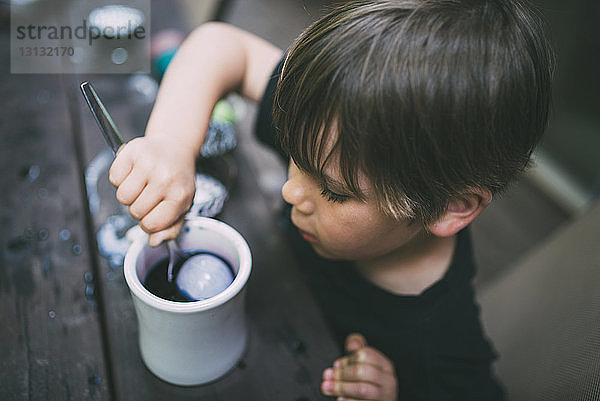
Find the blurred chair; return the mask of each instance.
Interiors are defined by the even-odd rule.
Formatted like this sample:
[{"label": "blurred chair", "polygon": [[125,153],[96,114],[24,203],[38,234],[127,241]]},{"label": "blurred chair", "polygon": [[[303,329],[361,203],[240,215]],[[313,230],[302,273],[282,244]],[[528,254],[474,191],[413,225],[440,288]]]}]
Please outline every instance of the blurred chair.
[{"label": "blurred chair", "polygon": [[495,366],[496,372],[506,386],[509,401],[554,400],[600,400],[600,201],[567,225],[560,229],[519,263],[480,291],[480,301],[484,325],[499,352],[500,358]]}]

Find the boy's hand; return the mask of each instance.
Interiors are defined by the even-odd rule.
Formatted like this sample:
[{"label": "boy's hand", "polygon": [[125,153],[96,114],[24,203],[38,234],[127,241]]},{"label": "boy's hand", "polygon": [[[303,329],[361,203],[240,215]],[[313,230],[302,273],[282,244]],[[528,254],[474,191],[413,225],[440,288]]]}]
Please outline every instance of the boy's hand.
[{"label": "boy's hand", "polygon": [[326,369],[323,373],[323,381],[321,385],[322,392],[329,396],[337,396],[338,401],[364,400],[397,401],[397,381],[392,363],[387,357],[377,350],[367,346],[365,338],[359,334],[350,334],[346,340],[346,350],[350,355],[339,359],[334,362],[334,367]]},{"label": "boy's hand", "polygon": [[119,202],[129,207],[130,214],[139,221],[142,229],[150,235],[148,241],[151,246],[158,246],[162,241],[175,238],[179,232],[183,223],[183,216],[192,204],[195,191],[195,155],[185,143],[178,143],[169,138],[141,137],[131,141],[120,149],[109,171],[109,180],[117,189],[116,196]]}]

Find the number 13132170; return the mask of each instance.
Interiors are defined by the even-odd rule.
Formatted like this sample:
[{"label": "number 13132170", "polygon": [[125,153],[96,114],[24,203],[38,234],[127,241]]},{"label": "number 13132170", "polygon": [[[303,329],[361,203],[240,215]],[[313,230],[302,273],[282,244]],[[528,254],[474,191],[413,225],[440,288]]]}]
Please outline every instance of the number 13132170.
[{"label": "number 13132170", "polygon": [[20,56],[25,57],[55,57],[74,56],[74,47],[45,46],[39,47],[35,46],[33,47],[19,47],[18,50]]}]

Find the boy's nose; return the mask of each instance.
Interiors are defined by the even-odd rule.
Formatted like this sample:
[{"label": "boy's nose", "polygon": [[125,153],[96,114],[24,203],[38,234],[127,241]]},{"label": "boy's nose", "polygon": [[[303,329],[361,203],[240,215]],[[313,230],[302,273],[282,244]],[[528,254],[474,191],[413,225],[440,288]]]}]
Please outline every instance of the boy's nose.
[{"label": "boy's nose", "polygon": [[282,188],[282,195],[284,200],[296,208],[300,212],[304,214],[311,214],[314,210],[314,205],[309,196],[309,190],[299,177],[290,177],[285,183]]}]

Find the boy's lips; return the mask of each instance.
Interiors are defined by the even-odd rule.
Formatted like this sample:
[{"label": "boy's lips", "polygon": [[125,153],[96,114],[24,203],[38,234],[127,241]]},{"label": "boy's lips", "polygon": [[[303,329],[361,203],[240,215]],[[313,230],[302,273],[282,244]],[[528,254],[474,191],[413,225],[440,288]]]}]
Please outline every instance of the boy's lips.
[{"label": "boy's lips", "polygon": [[292,210],[291,222],[296,228],[304,239],[309,242],[314,243],[318,242],[317,237],[314,235],[304,230],[299,227],[299,224],[297,224],[294,218],[294,210]]},{"label": "boy's lips", "polygon": [[317,238],[313,235],[303,230],[298,228],[298,230],[301,236],[307,241],[312,243],[316,243],[317,242]]}]

